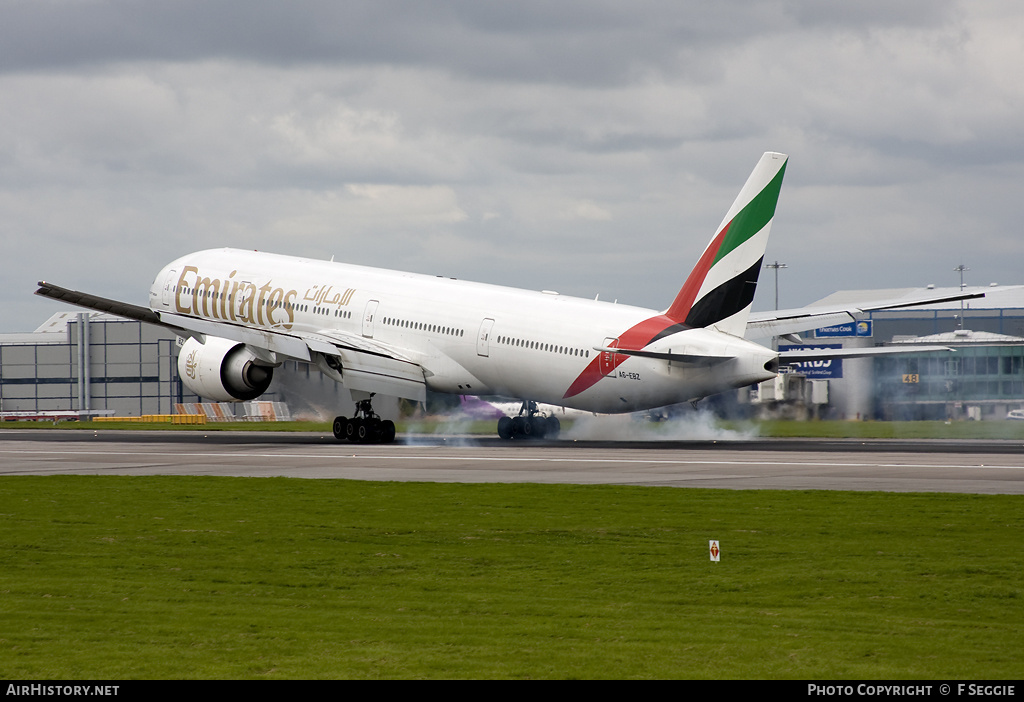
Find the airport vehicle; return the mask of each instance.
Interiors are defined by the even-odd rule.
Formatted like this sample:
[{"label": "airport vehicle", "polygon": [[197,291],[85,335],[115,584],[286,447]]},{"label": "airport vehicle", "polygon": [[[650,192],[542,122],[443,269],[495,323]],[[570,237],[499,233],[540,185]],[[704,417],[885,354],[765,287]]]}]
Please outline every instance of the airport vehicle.
[{"label": "airport vehicle", "polygon": [[[310,363],[351,391],[358,405],[354,417],[337,416],[333,431],[339,439],[384,443],[394,439],[394,425],[373,412],[372,397],[378,393],[423,401],[427,390],[464,395],[500,395],[522,399],[520,417],[499,419],[498,430],[503,438],[554,433],[557,425],[535,410],[537,402],[599,413],[626,413],[688,401],[772,378],[787,356],[743,338],[787,162],[786,154],[765,152],[671,304],[663,311],[432,276],[251,251],[219,249],[188,254],[162,268],[151,287],[146,308],[40,282],[37,294],[168,328],[184,340],[179,355],[179,375],[191,391],[214,402],[254,400],[271,386],[273,369],[289,358]],[[752,327],[775,336],[853,318],[856,308],[759,315]],[[868,354],[869,348],[833,353],[794,352],[793,358]]]}]

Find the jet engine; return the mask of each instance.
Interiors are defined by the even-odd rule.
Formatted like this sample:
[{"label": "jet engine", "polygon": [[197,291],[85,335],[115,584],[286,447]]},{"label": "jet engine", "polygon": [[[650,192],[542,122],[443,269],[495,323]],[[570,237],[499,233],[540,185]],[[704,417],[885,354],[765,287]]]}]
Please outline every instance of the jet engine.
[{"label": "jet engine", "polygon": [[258,364],[256,356],[241,343],[221,338],[208,336],[205,343],[200,343],[195,337],[187,339],[180,351],[178,361],[179,375],[186,386],[194,393],[207,400],[221,402],[247,401],[257,398],[269,388],[273,375],[273,367]]}]

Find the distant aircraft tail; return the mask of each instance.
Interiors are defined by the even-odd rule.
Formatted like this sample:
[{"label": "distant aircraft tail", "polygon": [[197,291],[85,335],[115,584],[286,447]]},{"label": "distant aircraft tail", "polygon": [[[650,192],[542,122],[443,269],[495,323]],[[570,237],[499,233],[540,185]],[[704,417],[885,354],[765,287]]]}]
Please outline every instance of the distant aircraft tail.
[{"label": "distant aircraft tail", "polygon": [[766,152],[755,167],[715,234],[666,313],[667,317],[691,327],[710,327],[737,336],[743,336],[750,310],[788,158],[786,154]]}]

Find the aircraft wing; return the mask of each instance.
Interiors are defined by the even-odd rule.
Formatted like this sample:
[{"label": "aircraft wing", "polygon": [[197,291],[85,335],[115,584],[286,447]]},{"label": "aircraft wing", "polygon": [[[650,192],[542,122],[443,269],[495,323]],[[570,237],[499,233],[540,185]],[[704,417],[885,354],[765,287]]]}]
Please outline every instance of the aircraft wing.
[{"label": "aircraft wing", "polygon": [[[426,398],[425,371],[423,367],[407,357],[399,350],[364,337],[333,329],[322,330],[318,333],[299,333],[309,349],[321,355],[315,360],[324,373],[344,384],[347,389],[395,396],[425,402]],[[331,356],[340,359],[340,378],[336,377],[338,370],[330,360]]]},{"label": "aircraft wing", "polygon": [[254,328],[225,321],[211,320],[176,314],[156,312],[147,308],[65,288],[41,281],[36,294],[90,309],[164,327],[181,336],[196,336],[202,341],[205,336],[219,337],[245,344],[258,358],[269,364],[275,364],[287,358],[314,363],[326,374],[349,389],[397,396],[421,401],[425,401],[425,378],[423,368],[396,349],[370,339],[336,330],[311,333]]},{"label": "aircraft wing", "polygon": [[172,326],[161,321],[158,315],[149,308],[122,302],[57,286],[40,280],[35,294],[97,311],[108,313],[134,320],[172,328]]},{"label": "aircraft wing", "polygon": [[426,393],[424,369],[397,349],[368,338],[338,330],[322,330],[317,333],[297,331],[279,331],[167,313],[158,313],[161,320],[169,325],[195,333],[225,338],[246,344],[257,356],[270,363],[279,362],[281,356],[317,364],[321,371],[349,389],[425,401]]},{"label": "aircraft wing", "polygon": [[867,301],[840,306],[827,306],[811,307],[755,313],[751,313],[747,324],[745,336],[749,338],[761,338],[769,336],[781,336],[856,320],[860,315],[868,312],[926,305],[954,301],[981,298],[985,296],[984,289],[972,289],[949,295],[917,295]]}]

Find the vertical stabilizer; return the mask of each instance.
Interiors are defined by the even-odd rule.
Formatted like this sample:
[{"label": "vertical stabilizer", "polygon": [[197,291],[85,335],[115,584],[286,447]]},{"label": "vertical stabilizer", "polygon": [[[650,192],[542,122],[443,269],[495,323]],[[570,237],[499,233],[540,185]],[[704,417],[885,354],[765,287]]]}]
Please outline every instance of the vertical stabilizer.
[{"label": "vertical stabilizer", "polygon": [[737,336],[743,336],[755,290],[788,158],[784,153],[765,152],[730,208],[719,228],[666,313],[669,318],[692,327],[710,327]]}]

